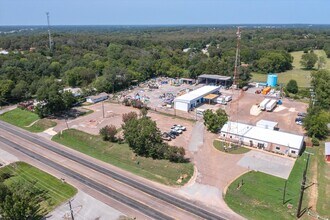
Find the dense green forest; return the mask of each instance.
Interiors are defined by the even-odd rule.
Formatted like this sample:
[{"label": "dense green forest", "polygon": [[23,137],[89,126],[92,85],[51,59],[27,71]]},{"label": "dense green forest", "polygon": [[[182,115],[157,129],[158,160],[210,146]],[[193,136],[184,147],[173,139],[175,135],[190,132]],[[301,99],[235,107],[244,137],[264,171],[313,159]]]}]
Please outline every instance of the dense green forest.
[{"label": "dense green forest", "polygon": [[[213,28],[205,26],[197,27],[146,27],[108,28],[102,26],[95,28],[87,27],[56,27],[52,29],[52,34],[54,43],[52,52],[49,48],[48,36],[46,28],[39,28],[35,30],[9,33],[0,32],[0,48],[7,50],[9,54],[0,54],[0,104],[24,100],[35,97],[43,102],[48,94],[53,94],[60,100],[63,95],[59,90],[65,86],[80,87],[87,88],[83,91],[94,91],[90,88],[95,88],[99,92],[113,92],[128,87],[134,80],[143,81],[150,78],[159,76],[178,77],[189,77],[194,78],[201,74],[233,75],[236,45],[236,27],[229,26]],[[292,58],[289,52],[301,50],[318,49],[324,49],[329,57],[330,53],[330,29],[324,28],[250,28],[242,29],[241,50],[241,63],[249,64],[241,68],[241,84],[247,83],[251,71],[263,73],[276,72],[281,72],[292,69]],[[207,47],[207,54],[203,53],[202,49]],[[48,101],[55,98],[49,97]]]}]

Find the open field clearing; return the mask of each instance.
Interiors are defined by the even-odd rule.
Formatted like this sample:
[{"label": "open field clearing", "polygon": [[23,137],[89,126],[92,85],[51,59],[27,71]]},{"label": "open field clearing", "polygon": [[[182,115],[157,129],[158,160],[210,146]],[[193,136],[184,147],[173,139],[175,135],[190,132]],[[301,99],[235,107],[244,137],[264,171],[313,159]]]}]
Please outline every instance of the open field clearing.
[{"label": "open field clearing", "polygon": [[45,119],[40,119],[37,114],[36,114],[32,112],[17,108],[13,110],[12,110],[1,115],[0,116],[0,120],[2,120],[9,123],[29,131],[37,133],[37,132],[41,132],[49,128],[56,126],[56,122],[54,122],[49,119],[43,118]]}]

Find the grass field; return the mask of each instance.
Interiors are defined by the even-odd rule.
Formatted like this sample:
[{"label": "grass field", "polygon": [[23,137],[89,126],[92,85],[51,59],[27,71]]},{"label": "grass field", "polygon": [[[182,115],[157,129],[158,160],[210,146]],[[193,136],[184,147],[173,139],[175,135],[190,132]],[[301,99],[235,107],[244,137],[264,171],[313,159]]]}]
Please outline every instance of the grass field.
[{"label": "grass field", "polygon": [[217,140],[214,140],[213,145],[217,150],[228,153],[233,154],[241,154],[246,153],[250,151],[250,149],[244,147],[240,147],[236,149],[232,150],[225,151],[224,146],[225,143],[221,141]]},{"label": "grass field", "polygon": [[36,181],[35,187],[39,189],[47,191],[47,200],[40,203],[41,207],[48,213],[56,207],[69,199],[75,195],[77,191],[74,187],[66,183],[62,183],[62,181],[30,165],[23,162],[16,162],[16,163],[8,165],[0,169],[0,173],[8,172],[13,176],[6,180],[5,179],[5,184],[9,184],[13,182],[24,181],[28,181],[32,182]]},{"label": "grass field", "polygon": [[[326,217],[330,218],[330,186],[330,163],[326,163],[325,161],[324,148],[324,142],[321,142],[320,147],[317,147],[313,148],[312,153],[314,153],[314,158],[313,162],[317,163],[317,179],[318,187],[317,185],[318,193],[318,198],[316,210],[322,217]],[[330,141],[329,137],[327,141]]]},{"label": "grass field", "polygon": [[[304,70],[300,63],[301,57],[303,55],[303,51],[296,51],[298,52],[293,52],[289,53],[293,56],[293,69],[282,73],[278,73],[278,81],[279,85],[281,83],[286,84],[289,80],[293,79],[297,81],[299,87],[309,87],[310,85],[310,81],[311,77],[310,74],[311,70]],[[267,80],[267,76],[266,74],[254,73],[256,72],[252,73],[252,77],[251,81],[262,82],[266,82]],[[326,59],[326,53],[322,50],[317,50],[313,51],[319,56],[324,56]],[[327,62],[325,66],[325,69],[329,69],[330,71],[330,59],[328,58],[327,57]]]},{"label": "grass field", "polygon": [[[56,126],[56,122],[54,122],[48,119],[39,119],[38,115],[34,113],[29,111],[17,108],[15,109],[7,112],[1,115],[0,116],[0,120],[2,120],[9,123],[29,131],[34,132],[41,132],[51,127],[52,127]],[[34,122],[36,122],[32,125],[30,125]]]},{"label": "grass field", "polygon": [[[285,204],[283,204],[283,191],[285,183],[284,179],[259,172],[252,171],[243,175],[234,181],[229,187],[225,196],[225,200],[231,209],[248,219],[275,219],[273,220],[282,219],[295,219],[295,216],[298,202],[302,175],[306,162],[306,155],[304,155],[297,159],[292,171],[287,182],[287,186],[285,200]],[[307,205],[307,193],[305,193],[303,204],[304,209]],[[243,180],[244,185],[241,188],[237,189],[238,185]],[[292,208],[287,208],[287,204],[292,204]]]},{"label": "grass field", "polygon": [[[81,131],[73,129],[69,129],[64,131],[60,134],[55,135],[52,140],[71,148],[93,157],[116,166],[133,173],[151,180],[159,182],[168,185],[181,185],[187,182],[193,174],[193,165],[190,163],[172,163],[166,160],[153,160],[152,158],[148,158],[136,156],[129,148],[127,144],[122,144],[107,142],[103,141],[100,136],[91,135]],[[181,176],[185,176],[181,183],[176,182]]]}]

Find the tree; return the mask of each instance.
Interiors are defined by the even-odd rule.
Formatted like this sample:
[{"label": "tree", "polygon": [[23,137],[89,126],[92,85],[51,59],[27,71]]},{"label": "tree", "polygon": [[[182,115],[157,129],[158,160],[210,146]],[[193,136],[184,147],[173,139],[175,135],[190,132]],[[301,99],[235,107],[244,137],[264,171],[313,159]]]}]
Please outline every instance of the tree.
[{"label": "tree", "polygon": [[295,94],[298,93],[298,85],[296,80],[290,80],[286,86],[286,90],[291,93]]},{"label": "tree", "polygon": [[319,58],[318,56],[317,67],[318,65],[318,70],[323,69],[326,63],[326,58],[324,56],[320,56]]},{"label": "tree", "polygon": [[99,132],[102,137],[104,141],[108,141],[115,142],[116,140],[116,139],[115,135],[117,134],[117,130],[115,126],[113,125],[106,125],[105,127],[101,128]]},{"label": "tree", "polygon": [[148,113],[148,109],[145,107],[144,107],[140,109],[140,112],[142,117],[146,117]]},{"label": "tree", "polygon": [[313,52],[308,52],[310,53],[303,54],[301,58],[301,62],[300,60],[301,65],[305,67],[308,71],[309,70],[313,69],[318,59],[317,55]]},{"label": "tree", "polygon": [[18,182],[14,182],[7,186],[7,185],[1,182],[0,185],[0,213],[1,219],[8,220],[20,220],[41,219],[46,211],[41,208],[40,203],[46,199],[46,191],[39,190],[38,188],[33,185],[37,184],[35,183],[24,181],[24,182],[20,181]]},{"label": "tree", "polygon": [[10,80],[0,80],[0,105],[4,103],[7,103],[8,99],[9,97],[10,99],[10,95],[11,91],[14,87],[14,82]]},{"label": "tree", "polygon": [[226,113],[223,109],[218,109],[215,114],[211,109],[210,111],[209,109],[204,112],[204,125],[206,125],[208,130],[212,132],[213,133],[217,133],[222,126],[228,121],[228,117]]},{"label": "tree", "polygon": [[19,81],[11,91],[11,96],[18,100],[25,99],[29,97],[30,96],[28,90],[29,86],[28,86],[27,82],[24,81],[24,80],[20,80],[22,81]]},{"label": "tree", "polygon": [[137,113],[132,111],[133,112],[125,113],[122,115],[122,120],[125,124],[128,120],[129,121],[133,119],[137,119],[138,117]]}]

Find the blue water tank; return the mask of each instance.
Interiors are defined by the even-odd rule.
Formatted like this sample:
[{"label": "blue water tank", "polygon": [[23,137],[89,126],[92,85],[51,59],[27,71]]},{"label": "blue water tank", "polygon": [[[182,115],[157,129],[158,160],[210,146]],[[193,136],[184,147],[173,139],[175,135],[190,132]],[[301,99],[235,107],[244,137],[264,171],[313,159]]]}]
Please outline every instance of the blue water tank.
[{"label": "blue water tank", "polygon": [[269,74],[267,78],[267,82],[268,86],[275,87],[277,85],[278,75],[274,74]]}]

